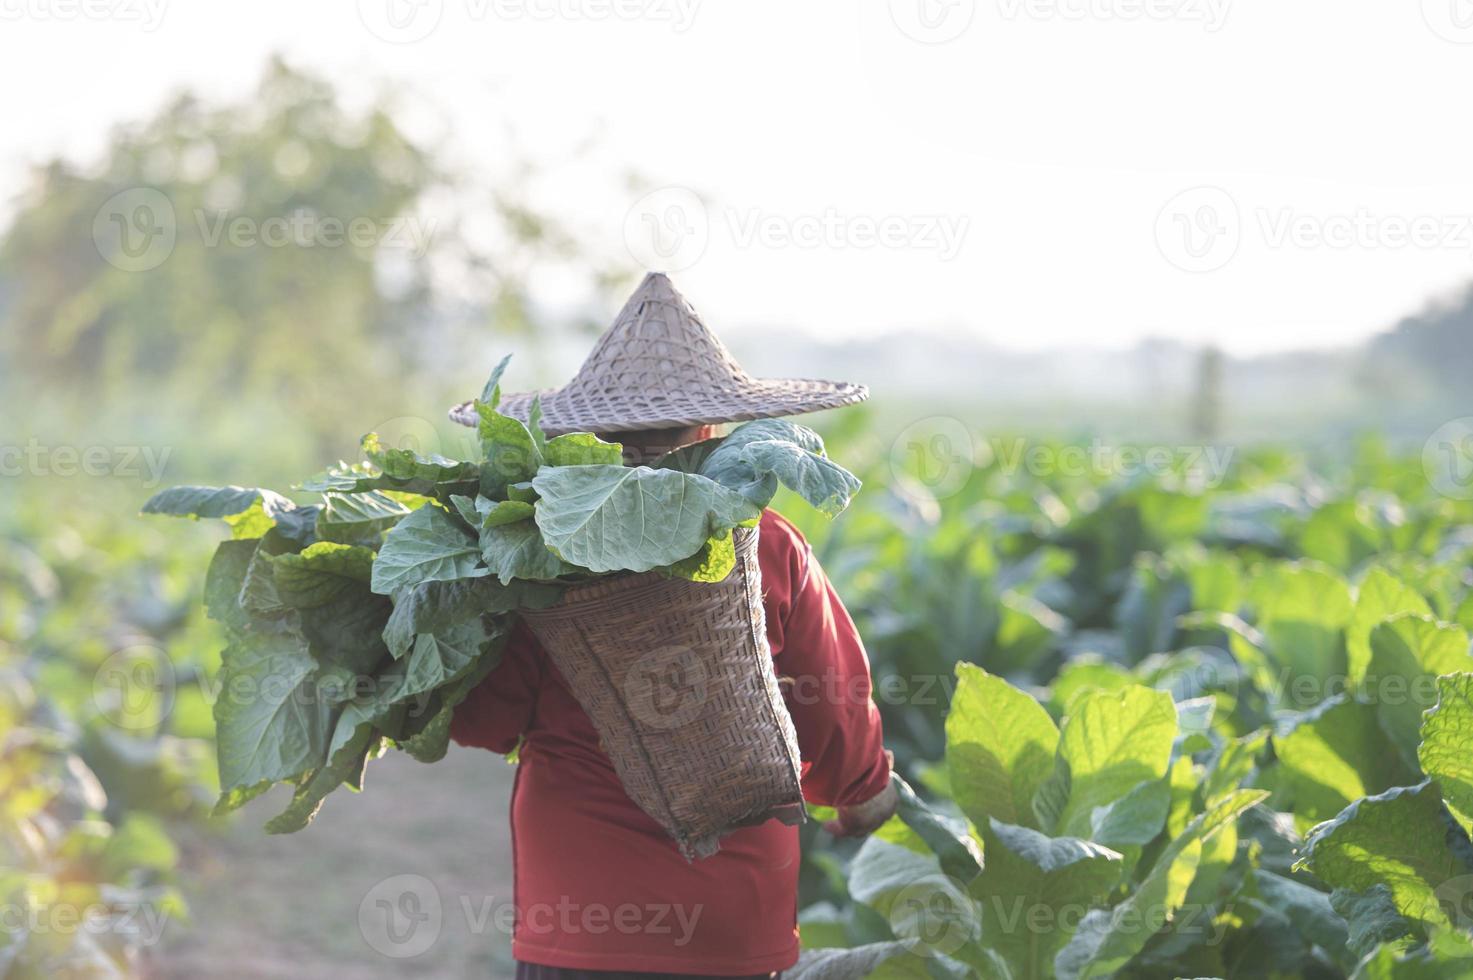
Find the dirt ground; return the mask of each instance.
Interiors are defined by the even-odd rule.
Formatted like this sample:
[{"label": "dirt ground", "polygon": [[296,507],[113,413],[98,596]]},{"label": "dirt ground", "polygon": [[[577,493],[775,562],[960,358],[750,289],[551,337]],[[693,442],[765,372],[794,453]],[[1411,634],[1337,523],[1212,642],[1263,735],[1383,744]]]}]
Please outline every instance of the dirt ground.
[{"label": "dirt ground", "polygon": [[507,808],[514,769],[493,753],[453,747],[444,761],[425,766],[396,751],[370,765],[364,793],[335,792],[311,826],[295,835],[269,836],[260,828],[286,801],[281,787],[244,808],[239,818],[216,830],[182,830],[184,865],[181,884],[190,905],[190,923],[171,923],[145,965],[147,975],[164,980],[195,980],[202,977],[259,978],[331,978],[335,980],[416,976],[503,978],[512,974],[508,928],[512,875]]}]

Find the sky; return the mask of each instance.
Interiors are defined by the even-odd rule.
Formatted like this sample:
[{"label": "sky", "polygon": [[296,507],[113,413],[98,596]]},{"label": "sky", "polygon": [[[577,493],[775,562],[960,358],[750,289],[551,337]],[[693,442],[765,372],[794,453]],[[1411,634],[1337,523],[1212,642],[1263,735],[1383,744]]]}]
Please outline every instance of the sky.
[{"label": "sky", "polygon": [[[18,182],[26,165],[55,154],[94,159],[111,125],[147,117],[182,87],[222,100],[249,92],[272,51],[341,85],[350,101],[395,92],[410,132],[445,146],[461,167],[492,175],[506,165],[508,132],[544,172],[536,193],[636,264],[668,270],[718,331],[750,325],[799,329],[830,340],[898,332],[950,332],[1017,349],[1128,346],[1148,336],[1217,344],[1238,354],[1351,344],[1473,281],[1473,132],[1465,106],[1473,78],[1473,0],[1404,0],[1376,3],[1317,0],[322,0],[0,0],[0,173]],[[595,150],[575,161],[573,149],[592,139]]]}]

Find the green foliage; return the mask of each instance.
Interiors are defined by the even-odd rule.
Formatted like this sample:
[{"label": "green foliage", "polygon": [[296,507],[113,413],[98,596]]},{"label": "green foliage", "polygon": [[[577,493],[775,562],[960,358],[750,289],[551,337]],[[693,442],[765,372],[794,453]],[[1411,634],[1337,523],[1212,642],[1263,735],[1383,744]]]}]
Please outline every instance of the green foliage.
[{"label": "green foliage", "polygon": [[[998,977],[1464,976],[1470,963],[1473,782],[1468,760],[1473,731],[1466,531],[1473,509],[1438,498],[1404,466],[1376,462],[1338,477],[1360,494],[1286,506],[1299,474],[1287,457],[1262,456],[1242,467],[1255,475],[1194,499],[1163,486],[1037,478],[982,469],[972,491],[927,510],[914,487],[880,489],[838,528],[806,527],[867,638],[889,745],[939,803],[964,815],[984,863],[970,883],[947,873],[920,835],[884,829],[849,862],[848,888],[812,932],[815,945],[851,944],[883,959],[875,974]],[[1016,661],[1004,656],[1005,616],[1025,606],[1047,635]],[[927,701],[914,679],[933,673],[957,678],[938,705]],[[919,894],[929,914],[901,909]]]}]

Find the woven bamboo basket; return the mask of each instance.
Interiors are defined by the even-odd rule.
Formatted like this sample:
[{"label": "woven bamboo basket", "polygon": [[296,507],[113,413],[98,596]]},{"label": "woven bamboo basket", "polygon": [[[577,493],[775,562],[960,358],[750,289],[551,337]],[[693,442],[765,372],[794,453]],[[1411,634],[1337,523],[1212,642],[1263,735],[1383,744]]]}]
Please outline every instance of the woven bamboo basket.
[{"label": "woven bamboo basket", "polygon": [[725,832],[776,817],[791,825],[804,819],[796,734],[777,683],[765,628],[756,528],[736,530],[737,564],[721,583],[700,584],[650,573],[620,575],[569,590],[558,605],[521,614],[566,680],[592,722],[624,788],[632,800],[668,832],[688,860],[711,856]]}]

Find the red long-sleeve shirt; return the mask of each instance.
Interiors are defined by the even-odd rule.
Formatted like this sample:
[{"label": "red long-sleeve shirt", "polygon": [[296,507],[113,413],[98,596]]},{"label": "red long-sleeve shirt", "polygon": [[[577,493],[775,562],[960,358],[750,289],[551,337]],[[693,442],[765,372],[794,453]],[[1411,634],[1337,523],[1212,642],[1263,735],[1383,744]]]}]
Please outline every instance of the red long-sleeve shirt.
[{"label": "red long-sleeve shirt", "polygon": [[[688,864],[664,831],[626,796],[588,718],[526,627],[519,627],[508,644],[503,661],[455,712],[451,736],[459,743],[506,753],[522,740],[511,805],[516,916],[513,955],[523,962],[586,970],[744,975],[787,969],[798,957],[796,893],[799,864],[798,831],[775,820],[726,835],[717,855]],[[883,791],[889,779],[879,715],[872,701],[867,657],[855,627],[799,531],[773,511],[762,518],[758,552],[769,640],[796,729],[803,762],[802,792],[812,804],[847,805],[868,801]]]}]

